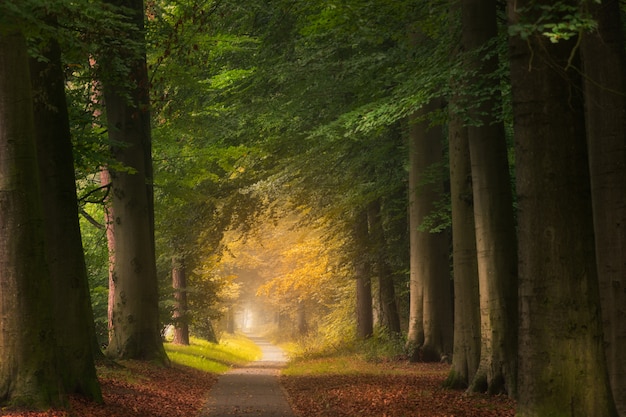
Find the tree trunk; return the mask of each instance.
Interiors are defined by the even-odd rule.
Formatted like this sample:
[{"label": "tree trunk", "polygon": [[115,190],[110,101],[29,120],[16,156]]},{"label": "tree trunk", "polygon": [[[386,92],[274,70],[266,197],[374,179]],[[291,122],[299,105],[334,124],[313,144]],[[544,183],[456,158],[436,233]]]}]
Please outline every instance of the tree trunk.
[{"label": "tree trunk", "polygon": [[479,286],[474,219],[472,181],[467,129],[463,125],[462,117],[456,112],[457,101],[453,98],[449,103],[450,113],[448,124],[452,223],[452,236],[454,291],[454,346],[451,370],[445,385],[454,388],[463,388],[468,387],[478,368],[480,357],[481,329],[480,325]]},{"label": "tree trunk", "polygon": [[365,339],[371,337],[373,333],[372,291],[371,290],[371,267],[367,250],[368,232],[367,210],[362,210],[355,219],[354,230],[355,264],[356,290],[356,306],[357,330],[356,334],[358,339]]},{"label": "tree trunk", "polygon": [[[111,181],[111,206],[114,217],[112,224],[115,246],[112,280],[114,284],[110,341],[106,354],[116,358],[154,360],[164,363],[169,363],[161,340],[158,304],[158,286],[154,242],[154,223],[151,176],[152,166],[150,155],[151,146],[147,71],[144,51],[142,56],[134,59],[128,75],[133,82],[129,85],[121,85],[109,79],[103,80],[105,102],[109,136],[112,142],[122,144],[112,148],[113,157],[127,169],[117,170],[109,169]],[[143,2],[139,0],[110,1],[119,6],[125,6],[143,37]],[[144,39],[137,39],[128,34],[129,40],[142,43]]]},{"label": "tree trunk", "polygon": [[[101,392],[95,369],[92,343],[95,339],[95,330],[79,222],[72,148],[60,49],[57,41],[51,40],[43,52],[46,62],[30,58],[31,79],[35,97],[34,114],[36,145],[43,206],[47,208],[43,212],[46,236],[46,255],[51,277],[54,301],[55,330],[59,349],[63,384],[67,393],[79,393],[93,400],[102,401]],[[63,235],[63,245],[56,242]]]},{"label": "tree trunk", "polygon": [[370,231],[370,245],[375,251],[376,272],[378,277],[379,309],[379,317],[380,325],[395,334],[401,334],[400,322],[395,293],[395,287],[391,267],[389,266],[387,254],[387,247],[382,220],[380,199],[377,199],[368,205],[368,216]]},{"label": "tree trunk", "polygon": [[[474,88],[478,85],[485,96],[471,99],[478,102],[473,110],[469,110],[470,122],[467,128],[471,162],[475,231],[480,291],[481,328],[481,359],[479,368],[470,386],[470,391],[487,391],[491,393],[507,392],[514,397],[516,391],[517,347],[517,259],[516,236],[506,143],[503,124],[495,116],[500,106],[499,78],[492,76],[498,70],[497,54],[485,47],[497,37],[496,0],[463,0],[462,5],[462,45],[468,53],[466,66],[478,74],[473,80]],[[486,59],[487,54],[491,54],[492,58]]]},{"label": "tree trunk", "polygon": [[304,336],[308,334],[309,330],[307,320],[305,304],[303,300],[297,300],[297,332],[299,336]]},{"label": "tree trunk", "polygon": [[420,183],[420,174],[417,167],[418,160],[418,156],[415,142],[411,134],[409,136],[409,178],[408,182],[409,190],[409,230],[410,252],[410,283],[409,318],[407,340],[407,347],[411,352],[415,352],[424,343],[423,310],[424,306],[423,301],[423,275],[427,272],[423,269],[426,268],[419,256],[421,248],[427,247],[429,233],[418,230],[424,216],[423,209],[420,204],[422,198],[418,198],[418,187]]},{"label": "tree trunk", "polygon": [[62,392],[58,353],[55,340],[50,277],[45,260],[45,236],[38,178],[31,87],[26,41],[21,32],[5,28],[0,33],[0,319],[0,404],[47,408],[64,404],[65,398]]},{"label": "tree trunk", "polygon": [[613,396],[620,416],[626,416],[626,261],[624,257],[626,250],[626,102],[624,94],[626,90],[626,62],[619,4],[618,0],[610,0],[591,5],[594,16],[598,22],[597,31],[584,35],[582,46],[583,67],[585,76],[585,92],[587,135],[594,215],[595,243],[607,361]]},{"label": "tree trunk", "polygon": [[[114,275],[115,255],[115,237],[113,229],[114,217],[111,192],[109,192],[105,201],[104,214],[104,219],[106,230],[108,257],[108,287],[107,328],[109,341],[111,340],[113,332],[113,309],[115,297],[115,280],[113,279]],[[102,186],[111,187],[111,177],[108,169],[102,168],[100,171],[100,182]]]},{"label": "tree trunk", "polygon": [[411,269],[410,286],[410,311],[408,341],[410,347],[414,350],[412,354],[414,360],[438,361],[452,353],[453,324],[448,257],[448,239],[444,233],[432,233],[427,230],[420,230],[426,217],[434,212],[436,201],[441,198],[443,191],[441,180],[436,176],[432,179],[433,167],[440,162],[443,155],[442,148],[442,132],[440,128],[429,127],[428,115],[439,108],[439,101],[435,100],[427,105],[419,114],[412,117],[409,129],[410,151],[410,172],[409,176],[410,198]]},{"label": "tree trunk", "polygon": [[[577,39],[562,40],[555,44],[539,33],[533,33],[526,39],[516,36],[510,39],[511,66],[518,196],[520,307],[519,350],[518,416],[615,416],[606,366],[595,255],[589,173],[587,156],[581,79],[575,68],[579,63],[575,51]],[[528,3],[512,0],[509,3],[511,24],[518,23],[520,17],[513,11],[524,10]],[[533,7],[524,18],[536,20],[540,12]]]},{"label": "tree trunk", "polygon": [[235,320],[235,310],[233,306],[229,306],[227,311],[226,318],[227,323],[226,324],[226,329],[227,333],[232,334],[234,334],[236,329]]},{"label": "tree trunk", "polygon": [[189,345],[189,330],[188,313],[187,290],[187,283],[184,259],[175,256],[172,262],[172,284],[174,291],[175,302],[173,315],[174,323],[174,333],[173,344]]}]

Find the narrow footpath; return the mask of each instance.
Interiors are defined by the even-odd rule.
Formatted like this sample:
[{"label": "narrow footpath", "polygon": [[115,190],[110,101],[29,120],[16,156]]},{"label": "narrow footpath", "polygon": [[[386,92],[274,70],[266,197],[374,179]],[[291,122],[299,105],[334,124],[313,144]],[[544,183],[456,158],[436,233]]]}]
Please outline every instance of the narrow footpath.
[{"label": "narrow footpath", "polygon": [[262,358],[244,367],[233,369],[220,376],[218,381],[210,391],[208,401],[199,417],[230,417],[235,416],[258,417],[294,417],[280,384],[278,376],[281,368],[285,366],[287,359],[282,349],[273,345],[262,338],[250,336],[251,340],[262,349]]}]

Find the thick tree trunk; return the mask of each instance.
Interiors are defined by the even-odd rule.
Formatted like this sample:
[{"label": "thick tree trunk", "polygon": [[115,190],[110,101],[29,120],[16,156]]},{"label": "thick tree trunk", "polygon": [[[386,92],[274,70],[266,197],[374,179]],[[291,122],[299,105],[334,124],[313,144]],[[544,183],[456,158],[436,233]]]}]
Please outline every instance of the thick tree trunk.
[{"label": "thick tree trunk", "polygon": [[179,257],[175,257],[172,261],[172,284],[174,291],[174,296],[175,302],[173,315],[174,323],[174,333],[173,344],[189,345],[189,328],[188,317],[187,284],[185,264],[183,259]]},{"label": "thick tree trunk", "polygon": [[380,199],[377,199],[368,205],[368,216],[370,231],[370,245],[375,251],[376,273],[378,278],[379,310],[379,324],[386,329],[395,334],[401,334],[400,322],[395,293],[395,287],[391,268],[388,262],[387,247],[382,219]]},{"label": "thick tree trunk", "polygon": [[[128,169],[122,170],[109,170],[111,181],[111,206],[114,217],[112,223],[115,245],[112,279],[115,288],[112,310],[110,342],[107,351],[108,355],[118,358],[156,360],[168,364],[161,338],[158,305],[158,284],[157,280],[154,241],[154,224],[151,177],[152,167],[150,152],[151,146],[147,71],[144,52],[143,57],[136,58],[132,63],[129,76],[133,86],[121,85],[110,80],[104,80],[104,98],[111,142],[123,144],[112,149],[114,158]],[[143,2],[139,0],[110,1],[119,6],[126,6],[140,33],[143,33]]]},{"label": "thick tree trunk", "polygon": [[365,339],[371,337],[373,333],[372,291],[371,290],[371,267],[367,252],[368,232],[367,210],[362,210],[356,217],[354,221],[355,268],[356,286],[356,307],[357,329],[356,334],[358,339]]},{"label": "thick tree trunk", "polygon": [[31,86],[26,41],[20,31],[0,31],[0,359],[0,404],[23,405],[45,408],[65,403],[59,371],[59,358],[55,340],[50,277],[45,260],[44,231],[37,167]]},{"label": "thick tree trunk", "polygon": [[[51,276],[54,300],[55,329],[59,350],[64,389],[69,393],[78,393],[98,401],[102,399],[95,368],[92,342],[96,338],[79,223],[72,149],[60,49],[56,41],[50,41],[43,53],[47,61],[30,59],[31,79],[35,97],[34,116],[39,172],[43,205],[47,209],[43,211],[46,235],[46,256]],[[63,244],[58,244],[58,239],[63,235]]]},{"label": "thick tree trunk", "polygon": [[451,110],[448,125],[451,205],[452,217],[452,236],[454,291],[454,346],[451,370],[445,385],[455,388],[466,388],[473,379],[479,365],[481,336],[479,297],[479,286],[474,219],[472,181],[467,129],[463,125],[462,117],[455,111],[457,103],[453,98],[448,105]]},{"label": "thick tree trunk", "polygon": [[[467,53],[467,67],[476,71],[477,75],[473,80],[481,89],[492,93],[484,97],[475,97],[476,107],[469,112],[470,120],[467,128],[471,163],[475,228],[478,269],[480,286],[481,333],[481,359],[479,367],[469,390],[494,393],[507,392],[514,397],[516,391],[517,347],[517,251],[511,185],[503,123],[495,119],[500,105],[499,79],[492,75],[498,70],[497,54],[485,47],[497,37],[496,0],[463,0],[462,5],[462,44]],[[489,59],[484,58],[490,53],[494,56]]]},{"label": "thick tree trunk", "polygon": [[[115,101],[123,98],[105,94],[109,126],[123,126],[124,135],[112,134],[112,139],[118,141],[124,140],[129,147],[118,150],[117,157],[125,166],[135,168],[135,173],[109,171],[112,185],[111,205],[114,218],[112,224],[115,250],[112,276],[113,302],[111,306],[111,333],[107,354],[117,358],[138,359],[155,359],[167,362],[161,339],[158,306],[158,295],[155,256],[153,247],[148,203],[141,145],[132,137],[133,111],[125,105]],[[123,111],[115,112],[119,107],[123,107]]]},{"label": "thick tree trunk", "polygon": [[[572,69],[580,63],[572,52],[576,47],[576,38],[554,44],[538,32],[525,39],[514,37],[510,38],[512,88],[515,135],[518,203],[520,304],[518,408],[519,417],[568,416],[616,416],[616,411],[612,399],[606,365],[594,244],[590,184],[588,165],[581,80],[578,72]],[[529,3],[511,0],[509,4],[511,24],[520,22],[515,10],[523,10]],[[540,12],[530,9],[524,18],[534,21]]]},{"label": "thick tree trunk", "polygon": [[425,107],[419,114],[412,117],[409,128],[410,170],[409,178],[410,196],[411,271],[410,284],[410,309],[408,342],[413,351],[413,360],[437,361],[452,354],[453,346],[452,299],[451,295],[448,256],[448,239],[444,233],[432,233],[427,230],[420,230],[426,217],[434,212],[436,201],[441,198],[443,191],[442,183],[439,178],[432,179],[433,167],[441,161],[443,155],[442,148],[442,132],[440,128],[429,126],[429,121],[425,119],[431,112],[439,109],[439,102],[435,100]]},{"label": "thick tree trunk", "polygon": [[587,137],[591,178],[597,266],[598,270],[607,361],[613,396],[620,416],[626,416],[626,220],[626,100],[624,94],[626,87],[626,62],[619,1],[609,0],[596,5],[592,3],[592,11],[598,22],[597,31],[585,35],[582,42],[582,51],[585,86]]}]

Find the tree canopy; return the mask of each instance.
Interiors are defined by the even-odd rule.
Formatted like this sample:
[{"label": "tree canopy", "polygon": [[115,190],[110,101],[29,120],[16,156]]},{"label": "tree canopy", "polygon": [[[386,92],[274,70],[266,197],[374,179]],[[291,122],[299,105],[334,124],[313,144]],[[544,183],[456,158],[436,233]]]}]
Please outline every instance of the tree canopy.
[{"label": "tree canopy", "polygon": [[[75,260],[88,277],[95,325],[87,330],[95,357],[103,344],[111,356],[168,361],[162,348],[162,328],[188,326],[191,332],[209,338],[220,332],[252,328],[320,350],[374,336],[391,342],[401,358],[452,362],[449,385],[518,398],[520,416],[540,415],[576,396],[576,407],[612,416],[626,413],[624,266],[623,257],[626,172],[623,5],[616,0],[510,1],[484,0],[434,1],[182,0],[56,1],[26,0],[0,3],[0,45],[16,37],[25,43],[12,53],[30,56],[31,86],[6,64],[0,70],[0,96],[15,82],[34,90],[50,87],[45,68],[54,68],[66,83],[62,102],[36,96],[28,106],[0,102],[0,120],[22,120],[27,133],[0,126],[2,150],[18,143],[28,149],[47,132],[37,125],[40,110],[65,109],[48,113],[51,123],[62,122],[73,149],[44,152],[56,161],[73,159],[77,211],[60,209],[46,185],[62,168],[46,168],[45,155],[39,155],[36,186],[18,185],[74,223],[80,212],[82,237],[71,237],[74,246],[85,249]],[[55,284],[56,299],[74,284],[48,276],[43,265],[36,275],[43,288]],[[59,231],[46,224],[31,231],[34,244],[51,245]],[[0,307],[25,301],[2,280],[0,290],[11,294]],[[0,180],[2,198],[21,208],[19,197]],[[583,396],[570,371],[595,388]],[[0,264],[12,265],[20,259],[7,249],[0,256]],[[58,349],[65,329],[58,328],[48,343]],[[11,243],[18,233],[6,225],[0,238]],[[37,218],[42,213],[35,208],[14,215]],[[60,56],[50,58],[48,45],[58,45]],[[9,401],[12,394],[3,388],[0,401]],[[47,248],[48,258],[64,257]]]}]

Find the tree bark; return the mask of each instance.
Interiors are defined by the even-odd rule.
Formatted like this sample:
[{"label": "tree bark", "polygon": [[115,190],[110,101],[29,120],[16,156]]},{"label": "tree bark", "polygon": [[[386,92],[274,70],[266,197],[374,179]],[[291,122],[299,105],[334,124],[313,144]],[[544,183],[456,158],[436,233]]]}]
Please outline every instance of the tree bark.
[{"label": "tree bark", "polygon": [[4,27],[0,34],[0,358],[0,404],[47,408],[65,404],[65,396],[62,392],[58,353],[55,340],[50,277],[46,264],[44,240],[45,236],[38,178],[31,86],[26,40],[20,31]]},{"label": "tree bark", "polygon": [[499,79],[493,76],[498,68],[497,56],[487,44],[497,37],[496,0],[465,0],[461,3],[462,27],[462,45],[467,52],[466,67],[477,72],[472,87],[480,86],[482,97],[472,97],[473,109],[469,110],[470,121],[467,129],[471,163],[475,230],[480,293],[481,327],[481,358],[479,368],[470,386],[470,391],[506,392],[515,397],[517,377],[517,253],[511,184],[503,123],[496,118],[500,103]]},{"label": "tree bark", "polygon": [[357,214],[354,223],[355,272],[356,282],[356,307],[357,329],[356,334],[358,339],[365,339],[371,337],[373,333],[372,291],[371,290],[371,267],[368,254],[367,255],[368,230],[367,211],[363,210]]},{"label": "tree bark", "polygon": [[[115,257],[115,238],[113,226],[115,217],[113,211],[111,194],[109,193],[105,201],[104,214],[104,222],[106,229],[108,256],[108,294],[107,317],[107,321],[108,339],[111,340],[113,332],[113,310],[116,290],[115,287],[114,273]],[[111,177],[108,169],[103,167],[100,171],[100,182],[102,186],[111,187]]]},{"label": "tree bark", "polygon": [[235,311],[234,306],[229,306],[226,315],[226,332],[233,335],[236,329],[235,320]]},{"label": "tree bark", "polygon": [[378,280],[378,288],[380,304],[380,325],[394,334],[401,334],[400,322],[395,293],[395,288],[392,271],[387,260],[387,247],[382,219],[380,199],[377,199],[368,205],[368,216],[370,231],[370,246],[375,250],[376,273]]},{"label": "tree bark", "polygon": [[[55,332],[60,355],[63,384],[67,393],[77,393],[100,402],[102,398],[94,364],[93,343],[96,337],[79,222],[72,148],[60,48],[56,40],[51,40],[42,52],[46,60],[30,59],[31,78],[34,94],[34,123],[42,201],[45,208],[43,214],[46,236],[46,255],[51,277],[54,301]],[[63,244],[58,244],[58,239],[63,235]]]},{"label": "tree bark", "polygon": [[475,232],[471,168],[467,130],[463,123],[461,116],[457,113],[457,102],[453,97],[449,103],[450,114],[448,123],[450,184],[452,221],[452,247],[454,287],[454,345],[451,370],[445,385],[455,388],[467,388],[477,371],[480,360],[481,336],[479,298],[479,286]]},{"label": "tree bark", "polygon": [[[552,44],[543,34],[533,33],[526,39],[516,36],[510,38],[511,67],[518,197],[520,306],[519,349],[518,416],[616,416],[616,411],[612,399],[606,367],[594,244],[590,184],[587,154],[581,79],[573,67],[579,64],[578,57],[574,54],[577,38]],[[511,0],[509,4],[510,25],[518,24],[520,17],[515,10],[526,10],[526,17],[535,22],[539,15],[538,8],[525,9],[527,1]]]},{"label": "tree bark", "polygon": [[439,108],[439,100],[430,102],[418,115],[412,115],[409,128],[410,170],[409,176],[411,253],[410,304],[408,342],[412,352],[413,360],[439,361],[445,356],[450,356],[453,348],[452,343],[453,334],[452,311],[448,257],[448,239],[444,233],[432,233],[427,230],[420,230],[426,217],[435,210],[435,202],[442,196],[443,188],[439,178],[431,178],[435,164],[441,163],[442,153],[442,132],[440,128],[430,127],[426,116]]},{"label": "tree bark", "polygon": [[175,256],[172,262],[172,284],[174,291],[174,296],[175,302],[173,315],[174,323],[174,333],[173,344],[189,345],[189,329],[188,316],[187,287],[186,271],[184,259]]},{"label": "tree bark", "polygon": [[298,300],[297,303],[296,319],[297,323],[297,334],[300,336],[304,336],[308,334],[309,330],[307,319],[305,304],[304,300]]},{"label": "tree bark", "polygon": [[591,10],[598,23],[598,30],[584,35],[581,46],[584,73],[587,135],[594,216],[595,244],[607,361],[613,396],[620,416],[626,416],[626,339],[626,233],[626,101],[624,94],[626,87],[626,61],[619,1],[609,0],[599,4],[591,3]]},{"label": "tree bark", "polygon": [[[128,75],[132,81],[132,87],[118,83],[110,79],[103,80],[105,102],[109,136],[112,142],[119,145],[112,148],[113,157],[127,169],[120,170],[108,169],[111,180],[111,206],[114,217],[112,224],[115,246],[112,280],[114,284],[110,339],[107,354],[116,358],[154,360],[164,363],[169,363],[161,340],[154,240],[154,222],[152,188],[152,172],[148,80],[145,56],[145,52],[132,60]],[[110,1],[118,6],[126,6],[132,20],[137,26],[141,39],[125,34],[133,42],[143,43],[143,2],[139,0]]]}]

